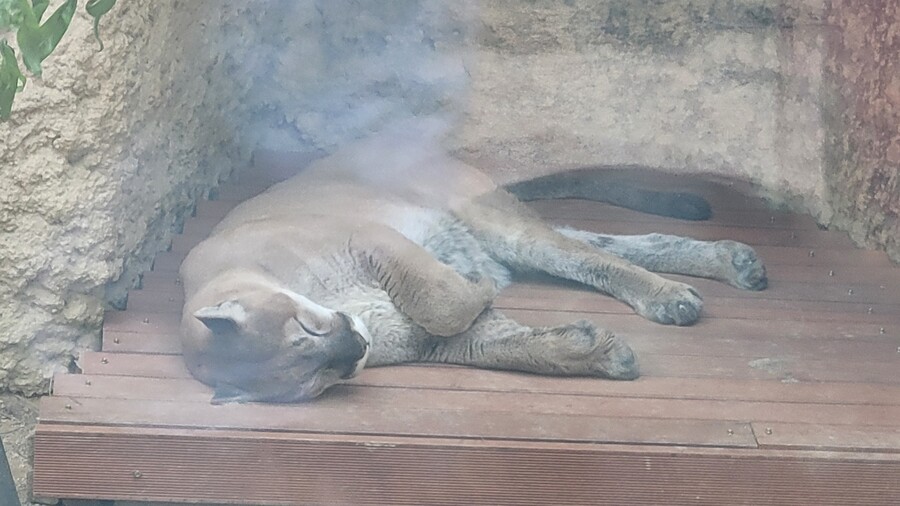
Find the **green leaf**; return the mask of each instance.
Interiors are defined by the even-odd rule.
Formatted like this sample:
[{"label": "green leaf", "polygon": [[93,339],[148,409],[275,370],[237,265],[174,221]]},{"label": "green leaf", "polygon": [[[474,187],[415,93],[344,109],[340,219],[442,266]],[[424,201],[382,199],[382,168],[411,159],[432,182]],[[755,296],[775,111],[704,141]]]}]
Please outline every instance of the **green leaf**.
[{"label": "green leaf", "polygon": [[93,29],[94,35],[99,44],[99,51],[102,51],[104,46],[99,34],[99,24],[100,18],[112,9],[116,5],[116,0],[88,0],[86,7],[86,12],[94,18],[93,25]]},{"label": "green leaf", "polygon": [[26,78],[19,69],[14,50],[8,44],[5,39],[0,41],[0,120],[6,120],[10,117],[12,104],[16,93],[22,90],[26,82]]},{"label": "green leaf", "polygon": [[0,31],[17,28],[22,24],[24,15],[21,9],[20,0],[0,0]]},{"label": "green leaf", "polygon": [[39,22],[43,15],[49,5],[49,0],[32,0],[32,8],[34,15],[35,19]]},{"label": "green leaf", "polygon": [[41,62],[49,56],[56,47],[67,29],[77,6],[77,0],[68,0],[55,11],[43,24],[39,25],[31,7],[27,4],[27,0],[20,0],[20,4],[27,6],[25,18],[17,33],[17,40],[26,68],[37,76],[41,76]]}]

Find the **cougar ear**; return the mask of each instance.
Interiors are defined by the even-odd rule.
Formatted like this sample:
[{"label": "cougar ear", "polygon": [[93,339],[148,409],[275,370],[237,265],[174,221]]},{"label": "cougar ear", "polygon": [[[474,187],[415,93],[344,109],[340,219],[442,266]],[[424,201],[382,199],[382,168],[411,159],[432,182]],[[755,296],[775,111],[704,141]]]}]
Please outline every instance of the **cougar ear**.
[{"label": "cougar ear", "polygon": [[192,314],[216,335],[221,335],[235,332],[247,320],[247,313],[243,306],[237,301],[227,301],[215,306],[210,306],[202,308]]}]

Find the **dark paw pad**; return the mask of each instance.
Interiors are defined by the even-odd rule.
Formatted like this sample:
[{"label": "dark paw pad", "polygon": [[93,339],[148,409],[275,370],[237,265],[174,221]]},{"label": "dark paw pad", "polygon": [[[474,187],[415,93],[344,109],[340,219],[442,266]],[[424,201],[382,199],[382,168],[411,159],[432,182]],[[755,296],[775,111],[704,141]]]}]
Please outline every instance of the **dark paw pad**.
[{"label": "dark paw pad", "polygon": [[679,283],[665,295],[661,296],[663,300],[650,302],[643,310],[639,309],[638,312],[649,319],[664,324],[672,324],[680,326],[690,325],[697,321],[701,313],[703,304],[701,295],[693,288]]},{"label": "dark paw pad", "polygon": [[723,246],[731,251],[731,265],[734,270],[733,276],[727,281],[731,284],[739,288],[758,291],[767,288],[768,282],[765,267],[752,248],[743,244],[729,241]]},{"label": "dark paw pad", "polygon": [[597,374],[606,378],[620,380],[632,380],[637,378],[640,374],[638,364],[633,351],[623,340],[610,333],[605,331],[601,331],[600,341],[603,341],[602,350],[602,357],[597,362],[598,369]]}]

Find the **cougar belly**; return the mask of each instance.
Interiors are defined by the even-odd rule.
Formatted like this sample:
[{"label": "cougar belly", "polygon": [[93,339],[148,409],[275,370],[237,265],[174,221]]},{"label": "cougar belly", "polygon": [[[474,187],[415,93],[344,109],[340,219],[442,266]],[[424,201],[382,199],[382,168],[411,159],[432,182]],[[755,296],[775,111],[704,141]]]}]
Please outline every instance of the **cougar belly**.
[{"label": "cougar belly", "polygon": [[477,240],[465,224],[448,212],[432,208],[410,207],[387,216],[387,223],[413,242],[421,246],[439,261],[451,267],[462,276],[474,281],[487,277],[493,280],[498,289],[506,286],[510,283],[511,273],[505,266],[493,259]]}]

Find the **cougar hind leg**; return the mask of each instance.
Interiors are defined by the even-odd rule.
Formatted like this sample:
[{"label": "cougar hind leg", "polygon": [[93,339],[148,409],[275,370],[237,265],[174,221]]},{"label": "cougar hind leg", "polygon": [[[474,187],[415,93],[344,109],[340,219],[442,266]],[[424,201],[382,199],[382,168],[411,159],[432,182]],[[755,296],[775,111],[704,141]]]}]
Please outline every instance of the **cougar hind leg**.
[{"label": "cougar hind leg", "polygon": [[612,254],[561,234],[536,216],[513,196],[503,191],[498,191],[472,201],[456,212],[469,227],[487,253],[516,272],[537,271],[586,284],[615,297],[633,307],[637,313],[651,320],[667,324],[688,325],[697,320],[702,307],[702,300],[697,292],[689,285],[665,279]]},{"label": "cougar hind leg", "polygon": [[556,228],[561,234],[615,255],[653,272],[680,274],[715,279],[739,288],[750,290],[764,290],[767,286],[767,278],[765,266],[751,246],[737,242],[727,240],[715,241],[702,241],[684,237],[660,234],[636,235],[609,235],[565,228]]},{"label": "cougar hind leg", "polygon": [[593,376],[614,379],[630,380],[639,376],[639,369],[631,348],[622,340],[610,332],[598,329],[591,322],[581,321],[567,325],[554,327],[530,327],[519,324],[494,310],[488,310],[478,318],[472,326],[462,334],[447,338],[433,338],[423,349],[422,361],[472,366],[490,369],[512,370],[546,375],[567,376]]}]

